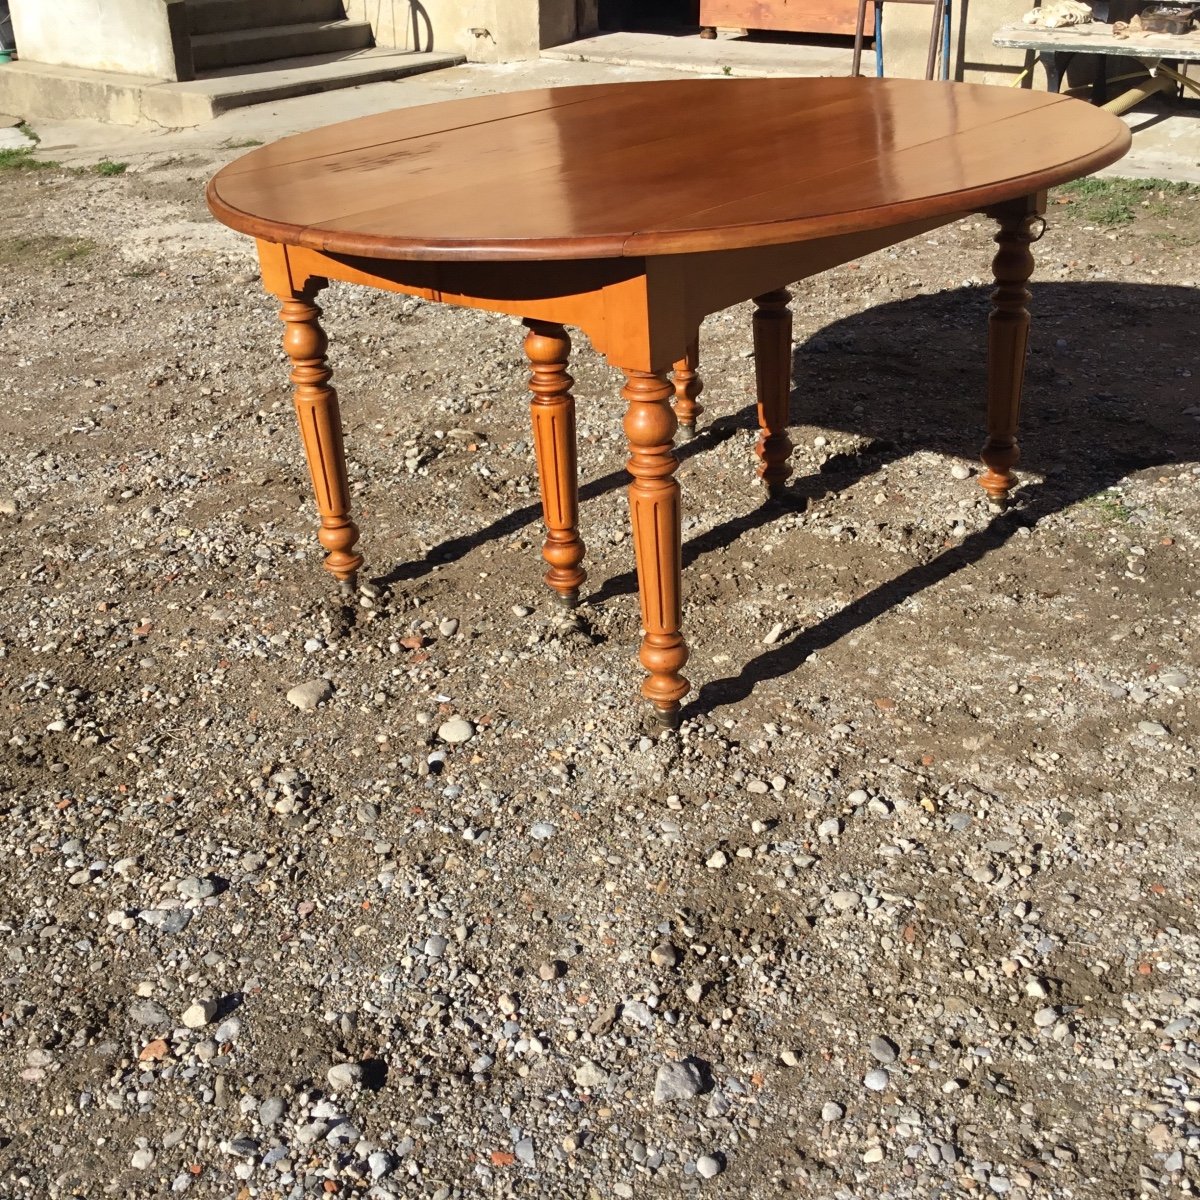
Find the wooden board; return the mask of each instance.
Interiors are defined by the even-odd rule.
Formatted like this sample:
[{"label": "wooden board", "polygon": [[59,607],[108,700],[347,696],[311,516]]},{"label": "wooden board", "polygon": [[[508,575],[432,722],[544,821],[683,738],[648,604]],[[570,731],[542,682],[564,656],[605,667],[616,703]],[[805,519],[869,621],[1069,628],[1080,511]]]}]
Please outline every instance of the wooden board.
[{"label": "wooden board", "polygon": [[702,27],[742,28],[772,31],[854,35],[858,3],[853,0],[701,0],[700,23]]},{"label": "wooden board", "polygon": [[1100,54],[1148,59],[1165,59],[1179,61],[1200,61],[1200,31],[1184,35],[1148,34],[1121,39],[1113,37],[1111,25],[1094,23],[1053,29],[1044,29],[1023,24],[1005,26],[996,32],[992,40],[996,46],[1068,53]]}]

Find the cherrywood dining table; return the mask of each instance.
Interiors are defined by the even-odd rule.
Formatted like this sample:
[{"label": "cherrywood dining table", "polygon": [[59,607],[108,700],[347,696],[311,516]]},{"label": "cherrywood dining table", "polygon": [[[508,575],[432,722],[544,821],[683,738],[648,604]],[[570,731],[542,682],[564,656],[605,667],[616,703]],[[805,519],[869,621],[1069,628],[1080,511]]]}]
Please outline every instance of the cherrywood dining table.
[{"label": "cherrywood dining table", "polygon": [[1047,188],[1095,171],[1125,154],[1130,133],[1116,117],[1071,98],[1011,88],[887,79],[698,79],[542,89],[411,107],[330,126],[260,147],[223,168],[208,184],[208,206],[221,222],[256,239],[264,287],[280,299],[298,419],[319,508],[326,569],[351,583],[362,563],[350,509],[341,420],[316,295],[333,280],[518,316],[527,328],[533,433],[545,522],[546,583],[565,604],[574,604],[584,579],[567,325],[585,330],[595,349],[623,374],[631,517],[642,615],[643,694],[663,724],[675,724],[690,685],[681,673],[689,654],[682,630],[681,503],[673,445],[678,426],[693,431],[699,414],[698,330],[705,315],[753,299],[760,475],[769,493],[779,495],[790,472],[791,322],[789,284],[978,212],[996,219],[982,485],[996,502],[1006,502],[1018,456],[1016,430],[1029,328],[1028,289]]}]

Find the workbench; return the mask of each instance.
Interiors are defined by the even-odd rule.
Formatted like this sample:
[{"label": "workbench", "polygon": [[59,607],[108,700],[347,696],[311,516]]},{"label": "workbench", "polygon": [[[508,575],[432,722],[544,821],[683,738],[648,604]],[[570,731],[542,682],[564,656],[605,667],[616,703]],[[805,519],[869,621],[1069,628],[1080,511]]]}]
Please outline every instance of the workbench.
[{"label": "workbench", "polygon": [[[1113,113],[1122,113],[1154,93],[1172,91],[1177,86],[1200,94],[1200,84],[1167,63],[1181,64],[1200,61],[1200,31],[1181,35],[1135,33],[1123,38],[1116,37],[1110,24],[1092,23],[1051,29],[1021,24],[1005,26],[996,32],[992,40],[995,46],[1031,50],[1037,53],[1046,70],[1048,91],[1058,92],[1067,66],[1074,55],[1083,54],[1102,56],[1092,96],[1102,107]],[[1150,79],[1126,90],[1111,100],[1107,98],[1108,77],[1105,62],[1109,56],[1138,60],[1149,73]]]}]

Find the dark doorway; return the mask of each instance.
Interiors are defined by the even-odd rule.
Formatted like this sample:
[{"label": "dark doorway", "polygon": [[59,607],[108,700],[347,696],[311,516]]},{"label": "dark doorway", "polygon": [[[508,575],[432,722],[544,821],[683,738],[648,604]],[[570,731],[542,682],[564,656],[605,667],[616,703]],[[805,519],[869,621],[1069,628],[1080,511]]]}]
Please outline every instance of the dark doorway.
[{"label": "dark doorway", "polygon": [[613,31],[689,27],[695,29],[699,23],[699,0],[599,0],[599,24],[601,29]]}]

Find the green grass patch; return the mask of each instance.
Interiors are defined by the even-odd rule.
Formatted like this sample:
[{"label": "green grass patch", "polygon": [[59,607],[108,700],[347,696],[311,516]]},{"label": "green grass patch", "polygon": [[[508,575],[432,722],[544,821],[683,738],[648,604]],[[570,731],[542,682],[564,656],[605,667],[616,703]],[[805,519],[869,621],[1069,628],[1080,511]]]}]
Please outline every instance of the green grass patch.
[{"label": "green grass patch", "polygon": [[1099,515],[1106,521],[1112,523],[1127,523],[1133,515],[1133,510],[1124,503],[1118,494],[1111,492],[1105,492],[1087,498],[1083,503]]},{"label": "green grass patch", "polygon": [[48,266],[52,268],[67,266],[87,257],[99,247],[92,239],[62,237],[54,235],[0,238],[0,266],[7,268],[15,267],[34,268],[40,266]]},{"label": "green grass patch", "polygon": [[124,162],[118,162],[107,159],[105,159],[95,165],[93,169],[95,173],[101,176],[108,177],[118,176],[125,173],[128,168],[129,164]]},{"label": "green grass patch", "polygon": [[1166,216],[1172,212],[1171,199],[1200,195],[1200,186],[1184,182],[1156,179],[1088,178],[1070,182],[1055,190],[1058,197],[1067,199],[1084,219],[1094,224],[1110,227],[1131,223],[1140,209],[1153,215]]},{"label": "green grass patch", "polygon": [[60,164],[56,162],[39,160],[33,157],[34,147],[25,147],[0,149],[0,171],[30,171],[51,170],[59,168]]}]

